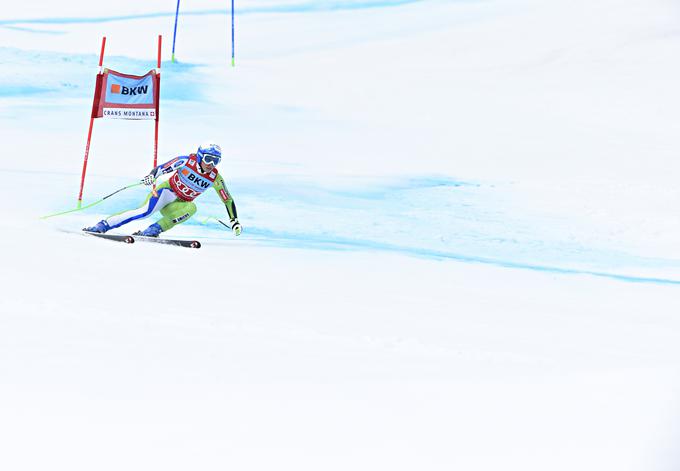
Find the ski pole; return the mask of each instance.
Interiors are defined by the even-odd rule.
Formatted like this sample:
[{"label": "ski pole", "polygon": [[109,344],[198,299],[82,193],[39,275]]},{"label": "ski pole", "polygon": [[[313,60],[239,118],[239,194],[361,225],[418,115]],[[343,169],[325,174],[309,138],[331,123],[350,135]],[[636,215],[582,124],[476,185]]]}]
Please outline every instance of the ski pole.
[{"label": "ski pole", "polygon": [[79,207],[69,210],[40,217],[41,220],[70,213],[87,209],[101,203],[108,198],[118,193],[127,189],[142,185],[144,182],[136,182],[138,183],[131,184],[117,190],[110,194],[105,196],[98,200],[85,206]]},{"label": "ski pole", "polygon": [[208,216],[200,223],[206,225],[209,221],[214,220],[218,222],[224,226],[231,230],[231,226],[230,226],[218,218],[213,216]]}]

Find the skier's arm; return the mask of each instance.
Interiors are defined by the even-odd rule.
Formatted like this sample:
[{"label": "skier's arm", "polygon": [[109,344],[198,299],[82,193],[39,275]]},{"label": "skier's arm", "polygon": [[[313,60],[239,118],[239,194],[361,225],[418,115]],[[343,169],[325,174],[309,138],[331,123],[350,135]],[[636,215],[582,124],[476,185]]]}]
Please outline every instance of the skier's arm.
[{"label": "skier's arm", "polygon": [[219,173],[213,184],[214,188],[218,194],[226,209],[229,216],[231,227],[235,235],[240,235],[241,231],[241,226],[238,220],[236,205],[227,188],[223,178]]},{"label": "skier's arm", "polygon": [[178,156],[168,161],[153,168],[148,175],[143,178],[142,182],[147,185],[152,185],[156,179],[165,174],[170,173],[183,165],[187,162],[188,158],[187,156]]}]

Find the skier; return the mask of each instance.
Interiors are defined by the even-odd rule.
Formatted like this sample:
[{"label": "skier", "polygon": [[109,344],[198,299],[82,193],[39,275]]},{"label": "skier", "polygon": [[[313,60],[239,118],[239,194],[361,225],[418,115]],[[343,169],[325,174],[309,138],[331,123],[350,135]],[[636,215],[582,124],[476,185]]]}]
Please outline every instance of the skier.
[{"label": "skier", "polygon": [[142,231],[138,231],[133,234],[149,237],[158,237],[160,233],[188,220],[198,210],[193,200],[211,186],[215,189],[225,206],[230,219],[230,227],[236,236],[241,234],[242,229],[237,216],[236,206],[222,178],[215,167],[221,162],[221,147],[211,142],[199,146],[196,153],[185,156],[179,156],[155,168],[140,181],[148,186],[153,185],[159,176],[173,172],[171,178],[158,186],[155,191],[148,195],[143,205],[136,209],[129,210],[110,216],[91,227],[83,228],[84,231],[99,233],[104,233],[135,220],[147,217],[159,210],[163,217]]}]

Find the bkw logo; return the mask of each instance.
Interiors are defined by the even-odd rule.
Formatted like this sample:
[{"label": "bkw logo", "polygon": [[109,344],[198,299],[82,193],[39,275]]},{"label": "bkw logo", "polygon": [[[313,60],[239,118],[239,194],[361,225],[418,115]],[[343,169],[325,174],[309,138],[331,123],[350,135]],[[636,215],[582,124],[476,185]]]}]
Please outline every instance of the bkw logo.
[{"label": "bkw logo", "polygon": [[207,188],[210,186],[210,182],[204,180],[192,173],[188,177],[189,180],[195,183],[202,188]]},{"label": "bkw logo", "polygon": [[142,95],[148,93],[148,85],[138,86],[134,87],[130,87],[122,86],[118,84],[111,84],[111,93],[118,94],[134,96],[135,95]]}]

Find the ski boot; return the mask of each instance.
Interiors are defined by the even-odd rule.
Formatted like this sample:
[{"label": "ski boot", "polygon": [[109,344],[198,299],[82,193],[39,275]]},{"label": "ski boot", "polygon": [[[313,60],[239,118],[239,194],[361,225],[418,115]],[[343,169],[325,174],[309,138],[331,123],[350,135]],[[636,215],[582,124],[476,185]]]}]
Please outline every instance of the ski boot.
[{"label": "ski boot", "polygon": [[100,233],[106,233],[107,231],[111,229],[109,225],[106,221],[107,220],[102,220],[95,225],[90,227],[83,228],[82,230],[87,232]]},{"label": "ski boot", "polygon": [[158,237],[161,232],[163,231],[161,227],[158,223],[154,223],[142,231],[138,231],[132,234],[135,235],[147,237]]}]

